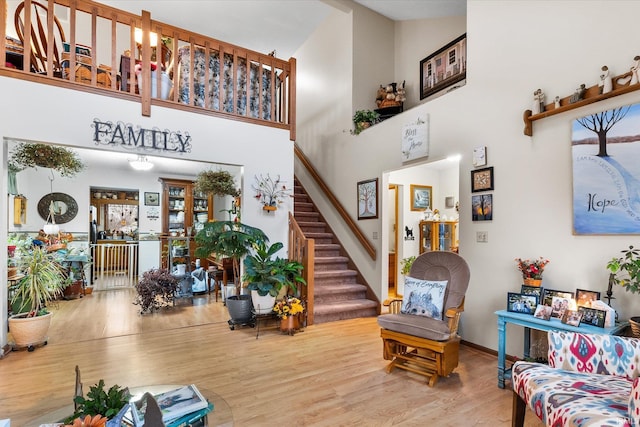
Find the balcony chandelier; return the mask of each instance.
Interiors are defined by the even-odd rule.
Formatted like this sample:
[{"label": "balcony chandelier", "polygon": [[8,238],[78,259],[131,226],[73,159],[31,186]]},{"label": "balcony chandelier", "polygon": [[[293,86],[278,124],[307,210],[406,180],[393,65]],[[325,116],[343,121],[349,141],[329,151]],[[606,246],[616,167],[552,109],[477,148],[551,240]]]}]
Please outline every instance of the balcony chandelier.
[{"label": "balcony chandelier", "polygon": [[129,160],[130,166],[134,169],[140,171],[147,171],[153,168],[154,164],[148,160],[147,156],[143,156],[139,155],[135,160]]}]

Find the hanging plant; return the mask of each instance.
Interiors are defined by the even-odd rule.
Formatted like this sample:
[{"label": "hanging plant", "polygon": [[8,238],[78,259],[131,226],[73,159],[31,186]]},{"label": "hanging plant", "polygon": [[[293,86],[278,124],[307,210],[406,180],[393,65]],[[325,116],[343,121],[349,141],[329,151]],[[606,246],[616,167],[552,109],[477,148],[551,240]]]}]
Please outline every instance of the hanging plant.
[{"label": "hanging plant", "polygon": [[211,170],[203,171],[198,174],[195,184],[195,191],[202,192],[208,194],[214,194],[220,196],[230,195],[235,197],[239,195],[239,191],[236,187],[233,175],[229,172],[224,170],[219,170],[215,171]]},{"label": "hanging plant", "polygon": [[11,154],[10,163],[12,163],[18,168],[32,168],[39,167],[48,168],[58,171],[64,177],[72,177],[84,169],[84,165],[78,155],[72,150],[62,147],[46,144],[40,144],[22,143],[17,145]]}]

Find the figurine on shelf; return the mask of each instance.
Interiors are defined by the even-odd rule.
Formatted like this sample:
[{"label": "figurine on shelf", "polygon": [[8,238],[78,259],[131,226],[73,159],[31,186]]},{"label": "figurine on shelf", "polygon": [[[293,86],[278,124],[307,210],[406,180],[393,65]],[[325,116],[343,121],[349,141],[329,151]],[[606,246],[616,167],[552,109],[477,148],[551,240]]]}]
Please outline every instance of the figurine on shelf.
[{"label": "figurine on shelf", "polygon": [[560,97],[558,96],[556,96],[554,100],[554,108],[556,109],[560,108],[561,104],[560,103]]},{"label": "figurine on shelf", "polygon": [[532,114],[538,114],[544,111],[544,105],[542,101],[541,103],[541,96],[543,97],[541,89],[537,89],[534,93],[533,103],[532,108]]},{"label": "figurine on shelf", "polygon": [[606,65],[601,68],[603,74],[600,75],[599,90],[599,94],[605,94],[611,92],[613,88],[612,85],[612,78],[610,75],[608,67]]},{"label": "figurine on shelf", "polygon": [[570,99],[570,103],[575,103],[583,99],[586,91],[586,86],[585,84],[581,84],[572,95]]},{"label": "figurine on shelf", "polygon": [[634,63],[630,70],[632,75],[631,74],[631,79],[630,83],[631,85],[636,84],[640,81],[639,77],[640,67],[640,55],[636,55],[634,58]]}]

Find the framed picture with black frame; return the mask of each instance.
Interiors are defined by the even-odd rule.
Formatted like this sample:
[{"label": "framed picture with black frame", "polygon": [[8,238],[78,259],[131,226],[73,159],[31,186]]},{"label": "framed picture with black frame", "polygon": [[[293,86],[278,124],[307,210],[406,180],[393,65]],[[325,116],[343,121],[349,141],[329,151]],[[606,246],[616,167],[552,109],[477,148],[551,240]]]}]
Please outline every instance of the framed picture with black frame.
[{"label": "framed picture with black frame", "polygon": [[532,295],[527,295],[519,293],[508,292],[507,299],[507,311],[519,313],[532,315],[535,313],[539,300],[538,296]]},{"label": "framed picture with black frame", "polygon": [[582,313],[582,323],[602,328],[604,328],[606,317],[606,311],[582,306],[578,306],[578,311]]},{"label": "framed picture with black frame", "polygon": [[159,206],[160,204],[160,200],[159,193],[155,192],[144,192],[144,202],[145,206]]},{"label": "framed picture with black frame", "polygon": [[568,300],[575,298],[573,292],[558,290],[548,289],[544,288],[543,293],[542,304],[552,306],[552,298],[555,296],[564,298]]},{"label": "framed picture with black frame", "polygon": [[524,285],[524,283],[521,287],[521,289],[520,293],[524,294],[525,295],[532,295],[536,296],[541,300],[542,298],[543,288],[541,287]]},{"label": "framed picture with black frame", "polygon": [[446,89],[451,90],[457,87],[464,85],[466,77],[467,59],[466,46],[466,33],[465,33],[429,55],[420,61],[420,100],[424,99]]},{"label": "framed picture with black frame", "polygon": [[480,192],[485,191],[494,190],[494,174],[493,167],[484,168],[471,171],[471,192]]},{"label": "framed picture with black frame", "polygon": [[592,291],[580,289],[576,289],[575,297],[577,306],[583,306],[590,307],[591,303],[600,299],[601,293],[598,291]]}]

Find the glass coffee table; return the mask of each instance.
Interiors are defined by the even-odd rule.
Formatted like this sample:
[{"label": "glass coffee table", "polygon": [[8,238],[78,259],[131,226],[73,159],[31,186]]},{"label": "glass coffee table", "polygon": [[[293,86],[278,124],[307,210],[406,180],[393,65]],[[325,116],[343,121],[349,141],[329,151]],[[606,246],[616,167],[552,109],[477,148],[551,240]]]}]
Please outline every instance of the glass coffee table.
[{"label": "glass coffee table", "polygon": [[[217,394],[209,390],[198,387],[199,390],[206,399],[214,405],[214,410],[207,415],[207,426],[217,426],[224,427],[233,426],[233,416],[231,408],[223,398]],[[72,414],[74,410],[72,402],[70,404],[45,414],[27,422],[24,427],[56,427],[64,425],[60,421]],[[133,399],[140,399],[144,393],[148,392],[154,395],[180,387],[182,385],[154,385],[129,388]]]}]

